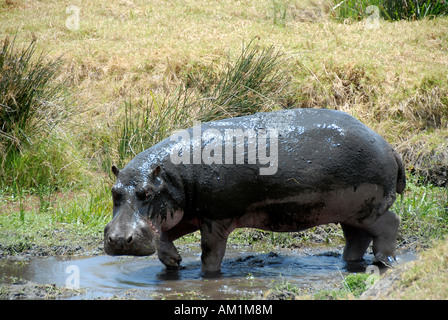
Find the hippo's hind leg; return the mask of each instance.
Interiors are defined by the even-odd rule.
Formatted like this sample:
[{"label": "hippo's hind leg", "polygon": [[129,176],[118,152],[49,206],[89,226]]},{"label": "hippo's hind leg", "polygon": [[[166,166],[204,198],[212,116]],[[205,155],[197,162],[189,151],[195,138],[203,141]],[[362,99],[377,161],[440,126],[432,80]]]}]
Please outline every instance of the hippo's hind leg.
[{"label": "hippo's hind leg", "polygon": [[212,276],[220,273],[222,261],[225,253],[228,236],[233,229],[229,224],[222,221],[219,222],[208,220],[207,219],[201,227],[201,245],[202,253],[201,257],[202,263],[202,272],[208,276]]},{"label": "hippo's hind leg", "polygon": [[361,260],[368,247],[372,240],[372,236],[365,230],[341,223],[341,226],[343,230],[346,241],[346,243],[343,254],[343,259],[346,261],[356,261]]},{"label": "hippo's hind leg", "polygon": [[375,258],[375,260],[383,263],[387,266],[392,265],[395,261],[395,255],[396,241],[398,233],[399,223],[399,217],[392,212],[387,210],[371,225],[366,229],[373,237],[373,243],[372,247]]}]

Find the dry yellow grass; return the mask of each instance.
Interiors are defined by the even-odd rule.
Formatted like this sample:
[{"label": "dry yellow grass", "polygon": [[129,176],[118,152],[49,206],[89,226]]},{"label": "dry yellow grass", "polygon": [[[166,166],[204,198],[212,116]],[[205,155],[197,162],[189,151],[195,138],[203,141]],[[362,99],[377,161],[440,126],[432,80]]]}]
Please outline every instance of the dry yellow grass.
[{"label": "dry yellow grass", "polygon": [[[389,288],[383,288],[382,292],[378,292],[375,297],[369,298],[411,300],[444,300],[448,299],[448,279],[447,275],[448,269],[448,242],[436,242],[430,250],[422,252],[418,260],[411,262],[398,270],[392,271],[392,276],[387,273],[385,277],[394,278]],[[393,274],[400,274],[395,276]]]},{"label": "dry yellow grass", "polygon": [[[325,107],[343,110],[361,119],[404,152],[413,156],[430,136],[438,136],[437,145],[446,144],[448,109],[448,18],[408,22],[379,22],[378,28],[370,29],[366,22],[340,23],[330,19],[328,1],[322,0],[286,1],[258,0],[230,1],[202,1],[186,0],[177,2],[157,0],[85,1],[45,1],[15,0],[3,2],[0,6],[0,38],[17,33],[19,43],[27,43],[35,36],[40,47],[56,57],[62,54],[65,61],[60,79],[76,90],[77,103],[86,111],[72,121],[82,125],[82,130],[73,133],[80,141],[96,139],[86,151],[92,154],[105,136],[110,136],[118,117],[122,116],[124,100],[143,101],[152,95],[162,97],[181,83],[188,72],[213,65],[218,69],[224,67],[227,60],[238,56],[242,45],[255,37],[261,46],[276,45],[294,60],[289,71],[297,88],[296,97],[301,107]],[[71,4],[79,8],[79,30],[67,29],[66,22],[74,17],[74,13],[65,11]],[[409,164],[417,166],[410,157]]]}]

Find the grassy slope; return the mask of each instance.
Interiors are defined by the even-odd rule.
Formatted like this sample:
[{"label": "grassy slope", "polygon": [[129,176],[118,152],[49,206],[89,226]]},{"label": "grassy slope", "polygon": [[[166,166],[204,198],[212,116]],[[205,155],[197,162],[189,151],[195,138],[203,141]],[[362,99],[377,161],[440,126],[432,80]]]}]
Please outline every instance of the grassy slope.
[{"label": "grassy slope", "polygon": [[[57,214],[56,223],[98,223],[95,232],[100,237],[100,226],[108,217],[110,206],[106,195],[96,202],[88,195],[98,188],[92,181],[103,180],[105,153],[115,162],[117,158],[114,147],[117,143],[115,128],[117,121],[123,114],[123,103],[125,99],[134,101],[145,100],[152,94],[159,98],[170,92],[183,80],[188,72],[212,65],[222,69],[229,55],[233,59],[239,54],[242,43],[258,36],[257,44],[266,45],[276,44],[293,59],[290,72],[297,87],[297,99],[301,106],[338,108],[358,117],[385,137],[399,149],[412,166],[423,165],[419,153],[444,152],[448,135],[447,125],[448,67],[448,18],[410,22],[381,22],[378,29],[369,30],[363,22],[343,24],[327,18],[328,9],[314,0],[285,2],[286,16],[280,15],[272,1],[258,1],[254,0],[207,2],[188,0],[178,2],[160,1],[38,1],[14,0],[0,3],[0,38],[17,33],[17,42],[25,45],[35,36],[39,47],[55,57],[63,55],[63,71],[59,78],[76,92],[75,98],[82,111],[56,132],[57,139],[63,139],[70,151],[65,161],[77,163],[82,169],[76,179],[87,179],[81,185],[92,184],[92,191],[87,187],[79,191],[80,195],[65,202],[53,202]],[[65,26],[67,5],[77,5],[80,9],[80,30],[70,30]],[[29,208],[21,211],[16,204],[7,208],[6,213],[13,213],[32,223],[31,215],[37,212],[51,212],[43,199],[44,210]],[[4,216],[1,222],[2,230],[12,229]],[[4,196],[0,201],[0,205],[9,202]],[[414,211],[418,211],[419,203],[413,203]],[[106,178],[106,187],[112,182]],[[95,214],[102,215],[97,221]]]},{"label": "grassy slope", "polygon": [[[273,23],[274,8],[271,1],[227,1],[201,3],[189,0],[175,3],[162,1],[83,1],[54,1],[38,2],[17,0],[15,5],[3,7],[1,11],[1,37],[18,32],[20,40],[26,41],[36,36],[40,46],[56,56],[64,53],[66,81],[79,89],[79,103],[92,110],[93,120],[100,125],[114,120],[125,98],[146,99],[150,90],[157,93],[172,89],[186,71],[214,62],[223,62],[228,54],[237,56],[242,43],[258,36],[260,44],[278,44],[287,53],[294,56],[293,72],[299,85],[298,90],[304,105],[338,107],[358,116],[395,142],[409,137],[396,137],[424,126],[404,100],[414,98],[423,84],[436,85],[441,90],[446,90],[447,78],[448,19],[410,22],[380,23],[380,28],[371,30],[362,23],[343,24],[319,17],[320,13],[325,14],[327,10],[298,1],[289,4],[283,26]],[[71,3],[80,7],[80,29],[74,32],[65,27],[65,7]],[[400,111],[406,121],[396,124],[398,117],[389,118]],[[446,122],[438,127],[446,128]],[[371,102],[364,98],[375,98]]]},{"label": "grassy slope", "polygon": [[414,262],[408,266],[395,286],[388,296],[388,298],[395,299],[417,299],[444,300],[448,299],[448,278],[446,275],[448,271],[448,242],[438,242],[430,250],[423,252],[419,260]]},{"label": "grassy slope", "polygon": [[[175,88],[188,72],[212,65],[223,68],[229,54],[234,59],[239,53],[242,44],[257,36],[261,45],[276,44],[292,58],[291,73],[297,86],[297,99],[303,107],[325,107],[343,110],[361,119],[397,146],[410,166],[423,169],[429,160],[447,165],[448,76],[447,72],[448,18],[410,22],[403,21],[391,23],[381,21],[378,29],[370,29],[363,23],[342,24],[328,18],[328,8],[318,0],[290,1],[279,8],[271,1],[224,1],[203,3],[190,0],[179,2],[149,1],[50,1],[40,2],[17,0],[0,8],[0,37],[17,33],[20,42],[26,43],[35,36],[41,49],[50,50],[50,56],[64,55],[65,62],[60,80],[76,89],[78,104],[84,112],[72,120],[78,128],[69,132],[71,141],[83,142],[79,147],[99,165],[105,160],[101,158],[103,146],[117,144],[115,129],[116,119],[123,116],[123,100],[142,101],[153,95],[160,98]],[[67,5],[77,5],[80,10],[80,30],[66,29],[66,20],[71,15],[65,12]],[[116,150],[108,150],[113,160],[117,158]],[[286,10],[286,15],[279,15],[278,10]],[[433,157],[433,150],[443,158]]]}]

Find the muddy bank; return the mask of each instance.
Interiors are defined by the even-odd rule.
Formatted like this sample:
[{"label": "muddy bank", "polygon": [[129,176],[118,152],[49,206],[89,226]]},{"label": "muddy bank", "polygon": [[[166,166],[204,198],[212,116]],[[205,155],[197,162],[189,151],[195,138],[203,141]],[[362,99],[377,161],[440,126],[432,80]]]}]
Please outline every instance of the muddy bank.
[{"label": "muddy bank", "polygon": [[[19,241],[15,241],[11,244],[6,241],[0,242],[0,262],[2,259],[21,260],[31,259],[35,257],[60,256],[69,256],[92,255],[100,254],[104,252],[103,248],[102,239],[91,235],[87,236],[81,236],[65,231],[59,231],[57,235],[51,234],[45,234],[44,237],[53,237],[57,244],[51,245],[40,244],[34,239],[28,239],[25,237]],[[37,234],[35,238],[39,237]]]},{"label": "muddy bank", "polygon": [[372,285],[369,289],[362,293],[360,297],[361,300],[367,300],[386,299],[394,287],[400,280],[402,274],[405,270],[401,265],[400,267],[387,271],[381,278]]}]

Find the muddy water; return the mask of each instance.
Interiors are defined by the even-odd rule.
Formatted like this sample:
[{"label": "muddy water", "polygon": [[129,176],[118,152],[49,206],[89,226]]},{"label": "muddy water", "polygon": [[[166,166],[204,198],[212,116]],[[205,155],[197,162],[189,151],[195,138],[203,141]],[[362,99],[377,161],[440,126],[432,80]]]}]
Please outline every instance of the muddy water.
[{"label": "muddy water", "polygon": [[[14,263],[3,260],[0,264],[0,283],[13,277],[39,284],[51,284],[62,288],[79,285],[79,293],[69,298],[76,299],[116,298],[155,299],[223,299],[260,297],[285,283],[296,286],[305,292],[311,292],[323,289],[330,289],[342,283],[343,276],[350,272],[364,272],[367,266],[372,263],[372,256],[367,254],[363,263],[349,265],[342,260],[340,251],[310,250],[293,251],[289,250],[278,250],[268,253],[261,253],[234,247],[228,247],[222,266],[222,274],[216,278],[204,278],[201,273],[200,252],[198,248],[185,247],[181,250],[183,268],[178,271],[167,271],[156,257],[113,257],[102,255],[64,259],[52,257],[46,258],[34,258],[26,262]],[[406,254],[398,257],[399,263],[414,259],[413,254]]]}]

